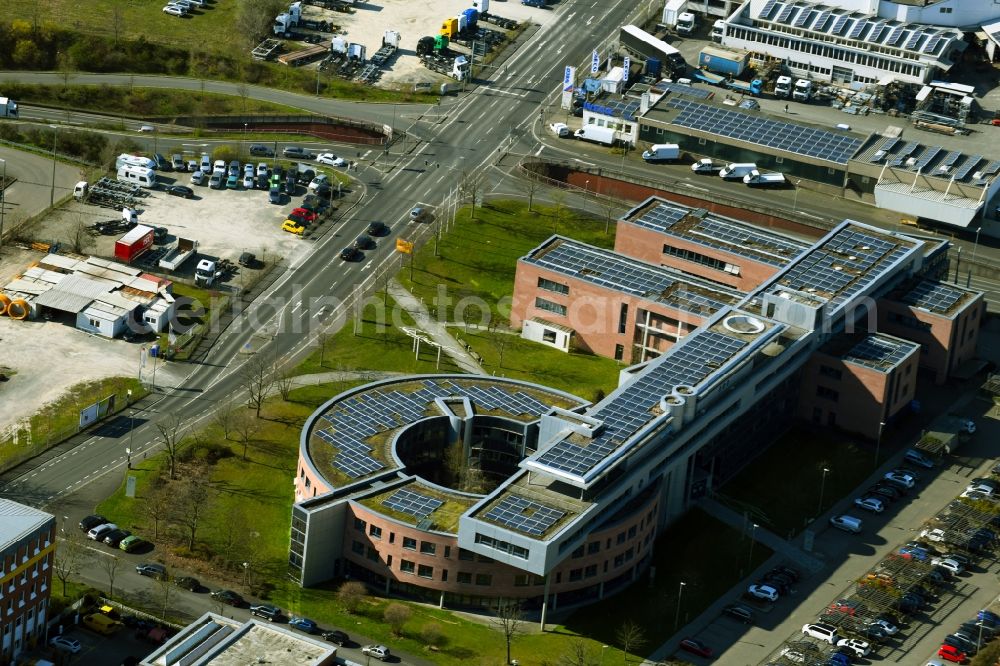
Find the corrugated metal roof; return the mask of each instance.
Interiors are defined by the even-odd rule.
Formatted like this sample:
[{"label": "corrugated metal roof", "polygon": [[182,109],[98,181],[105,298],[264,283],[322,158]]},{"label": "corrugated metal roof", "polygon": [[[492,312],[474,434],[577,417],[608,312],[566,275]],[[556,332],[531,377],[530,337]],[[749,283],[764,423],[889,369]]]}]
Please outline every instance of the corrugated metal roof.
[{"label": "corrugated metal roof", "polygon": [[53,515],[39,510],[32,507],[5,499],[0,499],[0,549],[4,549],[42,526],[47,522],[54,519]]},{"label": "corrugated metal roof", "polygon": [[40,305],[63,311],[77,313],[81,311],[97,298],[109,294],[111,287],[108,283],[97,281],[75,274],[73,275],[66,275],[51,289],[40,296],[36,301]]},{"label": "corrugated metal roof", "polygon": [[72,293],[59,291],[55,289],[50,289],[39,296],[34,300],[37,305],[51,308],[57,310],[76,314],[82,311],[93,302],[93,298]]}]

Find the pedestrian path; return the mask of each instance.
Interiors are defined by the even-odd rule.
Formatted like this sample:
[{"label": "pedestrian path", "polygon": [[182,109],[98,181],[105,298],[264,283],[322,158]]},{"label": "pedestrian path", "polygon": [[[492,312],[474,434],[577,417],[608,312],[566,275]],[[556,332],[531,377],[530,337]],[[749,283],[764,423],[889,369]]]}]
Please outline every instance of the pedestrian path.
[{"label": "pedestrian path", "polygon": [[464,345],[458,342],[447,329],[446,325],[432,318],[423,303],[419,300],[396,280],[392,279],[389,283],[388,288],[389,293],[396,303],[401,307],[414,319],[416,326],[429,335],[456,364],[466,372],[474,374],[487,374],[479,362]]}]

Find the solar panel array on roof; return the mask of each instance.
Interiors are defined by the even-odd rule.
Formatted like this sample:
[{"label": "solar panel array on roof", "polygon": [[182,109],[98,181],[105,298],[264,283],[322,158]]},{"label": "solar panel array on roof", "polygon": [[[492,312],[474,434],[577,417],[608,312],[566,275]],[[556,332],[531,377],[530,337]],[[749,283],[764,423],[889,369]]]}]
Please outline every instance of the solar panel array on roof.
[{"label": "solar panel array on roof", "polygon": [[515,416],[526,415],[540,415],[548,410],[548,406],[523,391],[505,390],[496,386],[485,388],[477,384],[462,386],[450,381],[424,380],[422,389],[412,392],[373,390],[342,400],[321,417],[331,425],[328,429],[315,428],[312,434],[337,449],[330,464],[352,478],[359,478],[383,469],[385,464],[371,456],[372,448],[364,442],[374,435],[426,418],[425,409],[438,397],[468,397],[476,408],[488,411],[499,410]]},{"label": "solar panel array on roof", "polygon": [[963,154],[961,151],[952,151],[947,154],[937,166],[938,169],[945,167],[952,167]]},{"label": "solar panel array on roof", "polygon": [[[748,227],[733,225],[721,220],[706,218],[690,233],[702,244],[720,249],[738,252],[740,248],[754,251],[751,256],[764,263],[781,267],[804,250],[803,246],[774,236],[756,232]],[[760,257],[761,253],[768,256]]]},{"label": "solar panel array on roof", "polygon": [[885,369],[894,367],[904,360],[917,346],[916,344],[900,340],[898,341],[879,336],[873,335],[866,338],[852,348],[843,358],[865,366],[877,369]]},{"label": "solar panel array on roof", "polygon": [[773,120],[678,98],[672,98],[667,100],[667,105],[680,110],[672,124],[701,131],[839,164],[846,164],[862,143],[861,139],[840,133]]},{"label": "solar panel array on roof", "polygon": [[533,536],[540,536],[566,514],[563,511],[517,495],[509,495],[504,497],[482,517],[518,531]]},{"label": "solar panel array on roof", "polygon": [[660,81],[654,86],[663,90],[673,93],[701,99],[705,99],[712,96],[713,92],[704,88],[701,88],[690,85],[673,82]]},{"label": "solar panel array on roof", "polygon": [[810,9],[802,9],[793,22],[793,27],[804,27],[815,15],[817,13]]},{"label": "solar panel array on roof", "polygon": [[965,293],[947,285],[936,282],[925,280],[918,284],[901,298],[900,302],[909,306],[941,314],[947,313],[961,300]]},{"label": "solar panel array on roof", "polygon": [[877,264],[890,265],[907,253],[906,248],[852,227],[845,227],[820,247],[802,258],[781,277],[780,283],[798,290],[820,292],[829,296],[831,305],[835,308],[849,299],[878,277],[879,273],[875,268]]},{"label": "solar panel array on roof", "polygon": [[831,12],[828,10],[821,11],[819,16],[811,26],[811,29],[817,31],[823,31],[825,27],[831,16]]},{"label": "solar panel array on roof", "polygon": [[942,41],[946,35],[943,33],[935,33],[930,39],[924,46],[922,50],[925,53],[932,54],[935,48]]},{"label": "solar panel array on roof", "polygon": [[973,155],[966,160],[958,169],[953,176],[955,180],[962,180],[972,172],[979,164],[983,159],[981,155]]},{"label": "solar panel array on roof", "polygon": [[902,38],[903,34],[906,29],[906,25],[901,25],[896,27],[885,41],[885,45],[889,46],[893,46]]},{"label": "solar panel array on roof", "polygon": [[888,27],[886,23],[880,22],[874,25],[871,31],[868,35],[866,41],[874,43],[878,41],[879,38]]},{"label": "solar panel array on roof", "polygon": [[568,474],[583,476],[611,454],[633,434],[653,418],[652,409],[659,404],[661,398],[677,386],[696,386],[747,346],[749,342],[710,330],[699,330],[684,339],[652,363],[646,371],[590,416],[603,420],[604,428],[584,446],[567,439],[558,442],[537,456],[535,463]]},{"label": "solar panel array on roof", "polygon": [[777,3],[777,0],[767,0],[759,16],[763,19],[769,19]]},{"label": "solar panel array on roof", "polygon": [[939,154],[943,152],[943,148],[936,146],[932,146],[930,147],[925,147],[912,167],[913,171],[921,171]]},{"label": "solar panel array on roof", "polygon": [[919,30],[913,30],[911,33],[909,38],[905,44],[903,48],[910,50],[915,49],[919,41],[924,37],[924,33]]},{"label": "solar panel array on roof", "polygon": [[838,17],[830,31],[833,34],[839,34],[845,27],[849,19],[849,16],[845,15],[838,16]]},{"label": "solar panel array on roof", "polygon": [[443,505],[443,501],[432,497],[403,488],[398,490],[390,496],[382,500],[382,504],[391,509],[420,518],[428,516],[436,509]]},{"label": "solar panel array on roof", "polygon": [[661,203],[654,208],[644,213],[641,217],[630,220],[634,223],[640,226],[660,231],[665,231],[670,229],[679,221],[685,217],[689,211],[688,209]]},{"label": "solar panel array on roof", "polygon": [[787,21],[792,13],[797,8],[792,4],[786,4],[778,15],[775,21],[783,23]]},{"label": "solar panel array on roof", "polygon": [[889,164],[890,167],[896,167],[902,165],[909,157],[920,145],[920,143],[916,141],[911,141],[904,146],[899,152],[895,154]]},{"label": "solar panel array on roof", "polygon": [[869,25],[869,21],[865,19],[858,19],[855,23],[848,36],[851,39],[857,39],[861,34],[865,28]]},{"label": "solar panel array on roof", "polygon": [[977,173],[978,177],[975,182],[976,185],[981,186],[987,185],[993,176],[1000,172],[1000,160],[995,160],[988,163],[986,167]]}]

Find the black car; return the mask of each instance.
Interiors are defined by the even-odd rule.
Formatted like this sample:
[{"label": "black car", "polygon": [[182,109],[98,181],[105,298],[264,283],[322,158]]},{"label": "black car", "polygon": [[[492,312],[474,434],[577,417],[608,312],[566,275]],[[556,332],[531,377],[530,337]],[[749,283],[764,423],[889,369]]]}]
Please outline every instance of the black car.
[{"label": "black car", "polygon": [[372,236],[381,236],[386,235],[389,231],[389,227],[385,224],[381,222],[373,222],[368,226],[367,233]]},{"label": "black car", "polygon": [[201,589],[202,586],[198,580],[192,577],[185,577],[176,578],[174,582],[177,586],[190,591],[195,592]]},{"label": "black car", "polygon": [[341,252],[340,256],[342,260],[347,261],[357,261],[363,258],[363,254],[358,248],[351,246],[346,248]]},{"label": "black car", "polygon": [[249,148],[250,155],[255,156],[271,157],[274,156],[274,151],[269,147],[265,145],[261,144],[252,144]]},{"label": "black car", "polygon": [[798,581],[801,576],[799,572],[793,568],[783,565],[777,565],[771,571],[779,572],[790,577],[794,581]]},{"label": "black car", "polygon": [[118,548],[123,539],[131,535],[130,531],[122,529],[116,529],[109,532],[104,536],[103,541],[106,544],[114,548]]},{"label": "black car", "polygon": [[339,646],[343,646],[349,643],[349,637],[345,632],[338,630],[332,630],[321,633],[321,637],[325,640],[334,643]]},{"label": "black car", "polygon": [[157,226],[153,228],[154,236],[154,243],[158,244],[162,244],[167,241],[168,233],[168,228],[161,226]]},{"label": "black car", "polygon": [[271,622],[277,621],[283,617],[280,609],[272,605],[261,604],[263,605],[254,605],[249,608],[252,615],[266,619]]},{"label": "black car", "polygon": [[256,259],[255,254],[248,252],[242,252],[238,260],[239,265],[245,267],[251,268],[256,265]]},{"label": "black car", "polygon": [[866,492],[867,495],[874,496],[879,499],[883,499],[887,502],[892,502],[897,500],[902,496],[891,487],[881,486],[871,486]]},{"label": "black car", "polygon": [[287,158],[300,159],[312,159],[312,153],[298,146],[286,146],[282,152],[283,156]]},{"label": "black car", "polygon": [[723,608],[722,613],[732,618],[745,624],[752,624],[754,620],[754,616],[753,611],[749,608],[740,604],[730,604]]},{"label": "black car", "polygon": [[192,188],[181,185],[173,185],[166,188],[167,194],[178,196],[188,199],[193,198],[195,193]]},{"label": "black car", "polygon": [[144,576],[149,576],[161,580],[168,578],[166,569],[162,564],[154,563],[145,563],[136,566],[136,572]]},{"label": "black car", "polygon": [[263,190],[269,189],[269,185],[270,179],[268,175],[262,174],[257,176],[257,188]]},{"label": "black car", "polygon": [[152,158],[156,165],[156,169],[163,171],[172,171],[172,166],[162,154],[155,153]]},{"label": "black car", "polygon": [[892,484],[886,481],[882,481],[875,484],[874,488],[880,488],[888,491],[894,494],[896,498],[903,498],[907,493],[907,489],[901,486]]},{"label": "black car", "polygon": [[243,607],[246,603],[240,594],[229,590],[219,590],[211,592],[211,596],[215,599],[223,603],[237,607]]},{"label": "black car", "polygon": [[94,527],[111,522],[105,517],[98,514],[88,515],[80,521],[79,526],[80,530],[88,531]]},{"label": "black car", "polygon": [[356,248],[363,250],[376,248],[376,243],[373,238],[367,235],[361,235],[356,239],[354,244]]}]

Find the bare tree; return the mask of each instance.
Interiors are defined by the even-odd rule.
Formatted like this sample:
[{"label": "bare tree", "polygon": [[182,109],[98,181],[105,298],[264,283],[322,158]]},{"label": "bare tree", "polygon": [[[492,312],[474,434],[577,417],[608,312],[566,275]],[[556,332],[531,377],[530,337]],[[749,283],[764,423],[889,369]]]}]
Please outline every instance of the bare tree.
[{"label": "bare tree", "polygon": [[161,619],[165,621],[170,598],[173,591],[173,583],[165,576],[163,577],[157,577],[155,581],[159,598],[162,603],[161,608]]},{"label": "bare tree", "polygon": [[225,439],[228,440],[233,427],[234,417],[234,405],[232,401],[228,400],[218,403],[212,414],[212,421],[223,433]]},{"label": "bare tree", "polygon": [[629,653],[635,651],[639,650],[645,645],[647,640],[643,628],[631,619],[627,619],[621,625],[616,633],[616,638],[624,653],[624,663],[628,664]]},{"label": "bare tree", "polygon": [[587,643],[581,639],[573,639],[570,644],[567,652],[560,657],[559,666],[594,666],[599,663],[599,658],[594,655],[592,651],[588,649]]},{"label": "bare tree", "polygon": [[161,522],[169,518],[171,515],[173,500],[170,490],[162,483],[158,483],[145,498],[142,508],[143,513],[152,522],[153,530],[153,537],[154,541],[158,539],[159,535],[159,526]]},{"label": "bare tree", "polygon": [[246,411],[241,411],[234,419],[233,428],[237,435],[238,439],[242,445],[242,458],[246,462],[249,440],[250,442],[260,429],[260,420]]},{"label": "bare tree", "polygon": [[390,603],[384,611],[383,616],[386,623],[390,625],[393,635],[397,637],[402,636],[403,631],[403,627],[412,614],[410,608],[399,603]]},{"label": "bare tree", "polygon": [[182,434],[180,431],[180,418],[175,414],[167,418],[157,422],[156,427],[160,434],[160,438],[169,461],[169,473],[171,481],[176,478],[176,464],[178,460],[182,438]]},{"label": "bare tree", "polygon": [[338,589],[336,595],[338,601],[347,613],[352,614],[356,613],[367,596],[367,590],[363,583],[355,581],[344,582]]},{"label": "bare tree", "polygon": [[439,623],[431,621],[424,624],[421,628],[420,634],[422,641],[433,649],[438,649],[444,644],[446,637],[443,628]]},{"label": "bare tree", "polygon": [[528,212],[533,212],[533,201],[535,194],[541,189],[542,184],[537,178],[536,174],[532,172],[524,176],[521,181],[522,187],[527,197],[528,208]]},{"label": "bare tree", "polygon": [[565,190],[561,189],[557,189],[552,192],[551,197],[555,206],[555,209],[553,213],[553,233],[558,233],[560,227],[565,213],[565,207],[567,195]]},{"label": "bare tree", "polygon": [[116,3],[112,8],[111,25],[114,41],[114,45],[117,49],[119,45],[120,38],[125,29],[125,22],[124,13],[121,5]]},{"label": "bare tree", "polygon": [[524,632],[522,611],[518,600],[501,600],[496,609],[495,617],[492,623],[502,632],[506,646],[506,663],[511,664],[511,642]]},{"label": "bare tree", "polygon": [[497,322],[496,326],[492,327],[488,335],[491,343],[498,353],[498,368],[503,368],[504,353],[507,346],[512,340],[512,336],[507,331],[506,327],[502,327],[500,322]]},{"label": "bare tree", "polygon": [[187,546],[190,551],[194,550],[198,531],[206,514],[210,508],[208,502],[210,494],[207,482],[202,478],[196,476],[184,483],[177,498],[173,519],[176,524],[181,527],[187,538]]},{"label": "bare tree", "polygon": [[324,368],[324,360],[327,344],[333,339],[333,335],[327,332],[323,332],[317,335],[316,340],[320,355],[319,360],[319,366]]},{"label": "bare tree", "polygon": [[288,370],[282,370],[280,371],[276,369],[274,375],[274,383],[283,401],[287,402],[294,383],[294,375]]},{"label": "bare tree", "polygon": [[244,37],[247,46],[256,46],[260,41],[269,36],[273,17],[284,11],[288,4],[282,0],[241,0],[237,9],[236,18],[235,33]]},{"label": "bare tree", "polygon": [[217,547],[226,565],[232,565],[238,562],[238,552],[244,537],[249,531],[249,523],[243,505],[237,504],[228,507],[222,522],[222,529]]},{"label": "bare tree", "polygon": [[480,197],[483,184],[482,176],[478,174],[466,174],[460,184],[460,193],[463,199],[467,199],[471,204],[470,220],[476,220],[476,207]]},{"label": "bare tree", "polygon": [[108,578],[109,584],[108,598],[113,599],[114,582],[116,577],[117,571],[121,563],[120,559],[117,555],[102,553],[102,557],[98,559],[100,569],[105,572]]},{"label": "bare tree", "polygon": [[78,574],[88,556],[85,548],[76,532],[72,532],[58,540],[53,561],[53,572],[62,585],[62,596],[66,596],[67,579]]},{"label": "bare tree", "polygon": [[95,245],[95,241],[89,230],[89,226],[85,221],[82,215],[78,215],[71,228],[68,244],[74,253],[82,254],[86,252]]},{"label": "bare tree", "polygon": [[255,415],[259,418],[262,405],[273,382],[273,374],[268,363],[260,355],[254,355],[244,364],[240,372],[241,384],[247,394],[248,407],[255,410]]}]

